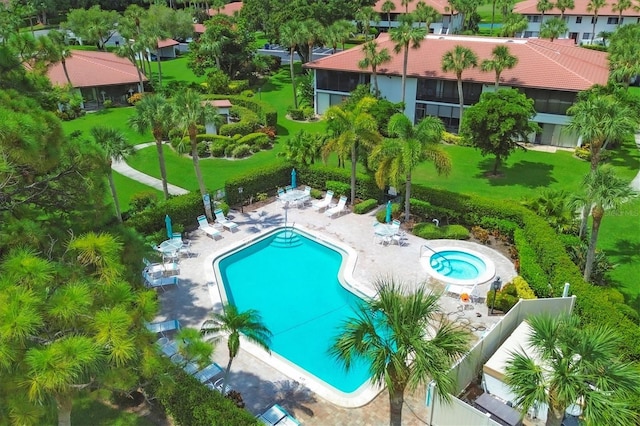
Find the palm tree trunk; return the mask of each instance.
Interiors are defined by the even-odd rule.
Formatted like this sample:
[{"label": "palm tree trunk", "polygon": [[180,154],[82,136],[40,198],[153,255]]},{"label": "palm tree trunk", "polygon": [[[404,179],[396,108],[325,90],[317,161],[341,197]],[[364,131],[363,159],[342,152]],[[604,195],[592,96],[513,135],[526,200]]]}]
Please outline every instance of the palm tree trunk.
[{"label": "palm tree trunk", "polygon": [[493,35],[493,31],[495,18],[495,12],[496,0],[493,0],[492,3],[492,13],[490,30],[490,34]]},{"label": "palm tree trunk", "polygon": [[374,95],[377,97],[379,93],[377,75],[376,68],[374,67],[372,67],[372,75],[374,82]]},{"label": "palm tree trunk", "polygon": [[72,87],[73,87],[72,83],[70,79],[66,65],[66,62],[64,58],[62,58],[61,61],[64,73],[69,85]]},{"label": "palm tree trunk", "polygon": [[591,39],[590,44],[593,45],[593,43],[595,35],[595,28],[597,21],[597,14],[595,14],[593,20],[592,28]]},{"label": "palm tree trunk", "polygon": [[579,238],[582,239],[586,236],[588,220],[590,208],[590,203],[585,203],[585,204],[582,210],[581,217],[581,222],[579,232]]},{"label": "palm tree trunk", "polygon": [[387,13],[388,21],[388,31],[389,31],[391,26],[390,23],[390,12]]},{"label": "palm tree trunk", "polygon": [[156,144],[157,150],[160,169],[163,189],[165,199],[168,199],[169,197],[167,178],[166,169],[163,152],[162,140],[159,134],[156,137]]},{"label": "palm tree trunk", "polygon": [[564,410],[559,409],[549,406],[547,415],[547,419],[546,426],[560,426],[564,417]]},{"label": "palm tree trunk", "polygon": [[357,161],[356,144],[354,143],[351,148],[351,197],[350,204],[353,206],[355,202],[356,192],[356,169]]},{"label": "palm tree trunk", "polygon": [[405,202],[405,222],[408,222],[410,219],[410,206],[411,184],[411,173],[409,172],[406,176]]},{"label": "palm tree trunk", "polygon": [[[402,102],[404,105],[405,101],[405,96],[406,76],[407,72],[408,56],[408,50],[409,48],[408,43],[404,46],[404,54],[403,69],[401,87],[402,85]],[[403,108],[405,108],[406,110],[406,108],[403,104]]]},{"label": "palm tree trunk", "polygon": [[135,53],[131,54],[133,55],[132,61],[136,66],[136,70],[138,75],[140,87],[140,93],[144,93],[144,82],[142,78],[142,74],[140,69],[135,58]]},{"label": "palm tree trunk", "polygon": [[598,237],[598,234],[602,218],[604,214],[604,210],[599,206],[595,206],[592,212],[592,218],[593,216],[591,234],[585,264],[585,268],[583,277],[585,281],[589,282],[593,267],[594,258],[595,258],[596,245]]},{"label": "palm tree trunk", "polygon": [[71,426],[71,418],[70,418],[72,407],[72,400],[69,396],[57,395],[55,398],[57,407],[58,415],[58,426]]},{"label": "palm tree trunk", "polygon": [[123,222],[118,198],[112,172],[110,168],[108,178],[112,196],[113,199],[117,217],[120,223],[122,223]]},{"label": "palm tree trunk", "polygon": [[224,374],[223,377],[223,385],[222,394],[225,395],[225,391],[228,386],[228,382],[231,365],[232,365],[233,357],[230,357]]},{"label": "palm tree trunk", "polygon": [[495,91],[497,92],[499,89],[499,85],[500,73],[498,72],[496,72],[495,85]]},{"label": "palm tree trunk", "polygon": [[402,410],[404,403],[404,386],[393,386],[396,387],[400,387],[400,389],[389,390],[390,414],[390,426],[402,426]]},{"label": "palm tree trunk", "polygon": [[459,106],[460,110],[459,112],[459,116],[458,135],[461,131],[462,122],[464,105],[464,100],[462,88],[462,81],[461,76],[458,76],[457,82],[457,86],[459,98]]},{"label": "palm tree trunk", "polygon": [[158,80],[160,88],[162,87],[162,72],[161,65],[160,50],[158,49],[156,49],[156,57],[158,64]]},{"label": "palm tree trunk", "polygon": [[290,71],[293,90],[294,100],[294,108],[296,109],[298,108],[298,104],[296,90],[295,84],[294,69],[293,59],[294,51],[294,47],[290,47]]},{"label": "palm tree trunk", "polygon": [[[197,147],[196,129],[194,128],[190,135],[192,151],[192,159],[199,188],[200,192],[203,197],[207,192],[205,187],[201,170],[199,166],[199,159]],[[210,204],[206,203],[205,206],[205,213],[209,221],[213,223],[213,218]]]}]

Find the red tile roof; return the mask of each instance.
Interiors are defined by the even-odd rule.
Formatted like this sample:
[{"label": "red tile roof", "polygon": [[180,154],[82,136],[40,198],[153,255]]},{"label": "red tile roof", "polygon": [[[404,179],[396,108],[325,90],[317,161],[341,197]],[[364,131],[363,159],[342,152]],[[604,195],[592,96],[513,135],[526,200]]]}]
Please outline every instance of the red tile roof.
[{"label": "red tile roof", "polygon": [[[221,7],[220,13],[229,16],[233,16],[235,12],[239,12],[242,8],[243,4],[240,0],[239,2],[235,2],[226,4],[222,9]],[[217,14],[218,13],[216,9],[211,8],[207,11],[209,16],[213,16]]]},{"label": "red tile roof", "polygon": [[[595,84],[606,84],[609,72],[606,53],[539,39],[516,39],[506,43],[512,55],[518,57],[518,64],[512,69],[503,71],[501,75],[501,83],[505,85],[572,91],[583,91]],[[446,73],[441,70],[441,60],[444,54],[459,45],[472,49],[478,57],[479,65],[482,60],[491,58],[491,51],[499,43],[505,43],[509,39],[463,36],[444,36],[430,35],[421,44],[419,48],[410,50],[407,71],[408,76],[415,77],[456,80],[455,74],[450,72]],[[358,62],[363,58],[362,47],[358,46],[348,50],[304,64],[306,68],[366,73],[371,71],[358,68]],[[402,75],[403,55],[393,53],[394,44],[387,33],[382,33],[376,40],[380,48],[387,48],[393,60],[378,67],[378,74]],[[477,68],[466,70],[463,74],[463,80],[491,84],[495,81],[495,72],[482,72]]]},{"label": "red tile roof", "polygon": [[205,33],[206,28],[205,27],[203,24],[196,23],[195,25],[194,23],[194,32],[197,34],[201,34]]},{"label": "red tile roof", "polygon": [[[513,11],[515,13],[526,15],[538,15],[542,14],[536,9],[537,0],[525,0],[515,5]],[[587,5],[589,4],[589,0],[574,0],[574,9],[565,9],[565,15],[573,16],[577,15],[582,16],[593,16],[593,12],[587,11]],[[598,16],[618,16],[619,12],[612,10],[612,6],[616,4],[616,0],[608,0],[606,5],[598,9]],[[640,17],[640,10],[634,10],[631,7],[622,13],[622,17]],[[545,15],[560,15],[561,11],[555,7],[552,9],[545,12]]]},{"label": "red tile roof", "polygon": [[[66,65],[69,76],[74,87],[89,87],[128,84],[140,83],[135,65],[128,59],[119,57],[113,53],[109,52],[99,52],[74,50],[69,58],[66,59]],[[56,63],[48,69],[47,74],[49,78],[54,85],[67,85],[67,80],[61,63]],[[143,80],[147,82],[147,78],[143,75]]]},{"label": "red tile roof", "polygon": [[229,100],[228,99],[225,99],[221,100],[210,100],[204,101],[201,103],[211,105],[217,108],[230,108],[233,106]]},{"label": "red tile roof", "polygon": [[179,42],[175,40],[171,39],[164,39],[162,40],[158,40],[158,48],[163,48],[172,46],[179,45]]},{"label": "red tile roof", "polygon": [[[420,0],[428,6],[433,7],[436,11],[442,15],[450,15],[449,9],[449,5],[448,1],[444,0]],[[391,13],[400,14],[404,14],[406,9],[401,3],[401,0],[391,0],[395,6],[395,10],[391,11]],[[384,17],[387,14],[382,12],[382,6],[386,0],[378,0],[373,7],[376,12],[383,13]],[[420,2],[413,0],[408,5],[408,12],[410,13],[416,9],[416,5]]]}]

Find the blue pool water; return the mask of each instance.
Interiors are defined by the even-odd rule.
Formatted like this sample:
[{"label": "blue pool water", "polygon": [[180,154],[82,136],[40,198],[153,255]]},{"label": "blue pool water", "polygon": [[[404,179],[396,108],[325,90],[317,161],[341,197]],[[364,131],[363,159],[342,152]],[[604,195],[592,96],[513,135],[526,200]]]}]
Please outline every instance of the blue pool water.
[{"label": "blue pool water", "polygon": [[448,251],[441,251],[435,254],[430,257],[430,265],[435,271],[444,276],[451,278],[463,280],[472,280],[477,278],[483,274],[486,270],[486,265],[482,259],[469,253],[461,251],[450,250]]},{"label": "blue pool water", "polygon": [[256,242],[220,260],[218,266],[228,301],[236,305],[240,311],[254,309],[259,311],[265,324],[272,331],[271,350],[342,392],[349,393],[354,391],[370,377],[365,363],[355,363],[347,374],[342,365],[329,355],[328,350],[338,332],[339,325],[346,319],[354,315],[353,310],[362,300],[342,287],[337,278],[342,259],[342,254],[301,234],[283,230]]}]

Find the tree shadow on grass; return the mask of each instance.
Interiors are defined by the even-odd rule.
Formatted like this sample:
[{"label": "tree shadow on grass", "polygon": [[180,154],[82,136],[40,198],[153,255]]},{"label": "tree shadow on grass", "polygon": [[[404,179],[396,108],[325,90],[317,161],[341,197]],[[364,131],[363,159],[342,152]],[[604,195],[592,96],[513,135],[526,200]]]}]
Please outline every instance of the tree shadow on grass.
[{"label": "tree shadow on grass", "polygon": [[501,166],[498,171],[500,175],[496,176],[491,175],[495,161],[493,157],[481,160],[477,167],[482,171],[474,177],[486,179],[491,186],[520,186],[530,188],[545,187],[558,181],[552,177],[553,166],[541,162],[521,161],[511,164],[506,163]]},{"label": "tree shadow on grass", "polygon": [[633,170],[637,170],[639,161],[637,157],[634,156],[634,152],[632,150],[636,151],[638,149],[634,146],[625,145],[614,149],[610,159],[605,162],[615,167],[618,167]]},{"label": "tree shadow on grass", "polygon": [[[613,256],[617,258],[617,263],[635,263],[640,262],[640,242],[627,238],[621,238],[616,241],[614,248],[607,248],[606,252],[608,256]],[[616,213],[608,213],[612,215]]]},{"label": "tree shadow on grass", "polygon": [[290,133],[289,132],[287,128],[279,124],[277,124],[277,135],[280,136],[289,136]]}]

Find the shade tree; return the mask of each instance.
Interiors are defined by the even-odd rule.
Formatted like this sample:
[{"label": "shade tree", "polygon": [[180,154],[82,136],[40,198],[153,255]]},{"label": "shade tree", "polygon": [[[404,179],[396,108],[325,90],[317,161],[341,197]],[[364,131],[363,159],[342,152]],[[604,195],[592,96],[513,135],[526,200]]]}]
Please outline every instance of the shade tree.
[{"label": "shade tree", "polygon": [[99,50],[105,50],[105,45],[117,31],[117,25],[120,18],[119,14],[115,11],[111,10],[103,10],[98,4],[87,9],[81,8],[70,10],[66,17],[66,21],[61,24],[62,28],[72,31],[76,36],[81,38],[84,43],[95,44]]},{"label": "shade tree", "polygon": [[480,150],[483,156],[494,155],[495,159],[492,172],[494,176],[498,174],[498,168],[509,156],[517,148],[525,149],[522,143],[527,141],[530,134],[540,131],[538,124],[531,121],[536,114],[533,100],[528,98],[517,90],[513,89],[501,89],[496,92],[486,92],[482,94],[478,103],[468,108],[463,122],[461,135],[470,140],[473,146]]}]

